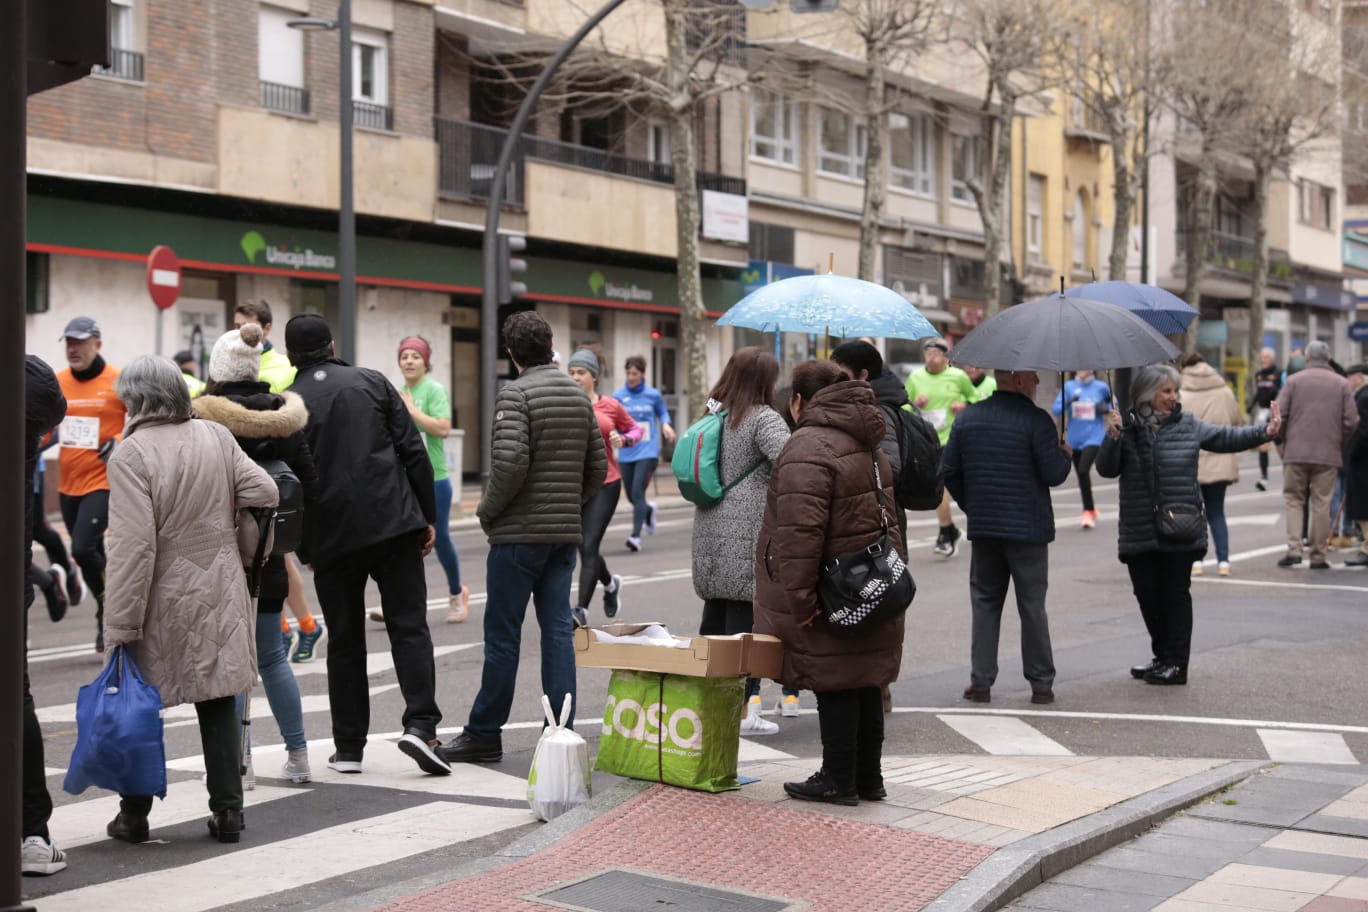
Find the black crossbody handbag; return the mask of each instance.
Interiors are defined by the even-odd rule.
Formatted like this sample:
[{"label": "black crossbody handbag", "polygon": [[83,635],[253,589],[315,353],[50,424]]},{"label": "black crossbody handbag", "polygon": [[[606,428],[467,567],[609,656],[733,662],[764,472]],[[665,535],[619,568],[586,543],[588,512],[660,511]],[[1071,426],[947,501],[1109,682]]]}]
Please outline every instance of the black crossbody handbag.
[{"label": "black crossbody handbag", "polygon": [[882,532],[873,543],[863,549],[834,558],[823,565],[818,582],[818,598],[823,614],[823,621],[832,632],[848,636],[862,636],[906,611],[915,596],[916,584],[906,564],[897,552],[889,535],[889,515],[876,455],[870,454],[874,457],[875,491],[880,510]]},{"label": "black crossbody handbag", "polygon": [[1154,444],[1151,444],[1151,472],[1145,476],[1152,503],[1155,532],[1160,542],[1172,545],[1194,545],[1204,537],[1206,521],[1204,506],[1200,500],[1196,504],[1180,502],[1163,502],[1158,498],[1157,457]]}]

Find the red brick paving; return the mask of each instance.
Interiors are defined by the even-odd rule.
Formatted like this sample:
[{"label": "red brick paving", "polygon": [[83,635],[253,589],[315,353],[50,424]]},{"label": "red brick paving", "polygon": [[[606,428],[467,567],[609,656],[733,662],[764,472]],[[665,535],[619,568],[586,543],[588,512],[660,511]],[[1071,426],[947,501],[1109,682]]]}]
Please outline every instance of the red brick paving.
[{"label": "red brick paving", "polygon": [[612,867],[811,903],[812,912],[912,912],[923,908],[995,851],[993,847],[834,817],[820,812],[657,785],[533,856],[499,869],[382,906],[386,912],[416,912],[457,909],[544,911],[548,907],[522,898]]}]

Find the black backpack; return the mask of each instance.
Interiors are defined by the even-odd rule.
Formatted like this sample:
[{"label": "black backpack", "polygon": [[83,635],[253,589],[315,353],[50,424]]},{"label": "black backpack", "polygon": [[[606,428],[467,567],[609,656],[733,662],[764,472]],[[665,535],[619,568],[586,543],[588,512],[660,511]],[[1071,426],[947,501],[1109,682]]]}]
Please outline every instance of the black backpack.
[{"label": "black backpack", "polygon": [[273,543],[270,553],[274,557],[297,551],[302,540],[304,501],[302,484],[296,474],[281,458],[267,458],[254,461],[268,473],[276,484],[279,496],[279,503],[275,509],[272,523],[273,533]]},{"label": "black backpack", "polygon": [[881,405],[886,419],[894,425],[898,447],[897,460],[899,469],[894,486],[895,500],[904,510],[922,511],[939,508],[943,497],[944,485],[942,474],[942,450],[937,430],[926,419],[907,409]]}]

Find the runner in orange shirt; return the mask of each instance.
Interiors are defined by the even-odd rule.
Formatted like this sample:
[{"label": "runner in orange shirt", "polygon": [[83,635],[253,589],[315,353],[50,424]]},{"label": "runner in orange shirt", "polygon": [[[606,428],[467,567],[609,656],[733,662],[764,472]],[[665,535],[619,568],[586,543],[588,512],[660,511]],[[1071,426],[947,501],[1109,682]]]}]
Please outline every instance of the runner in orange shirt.
[{"label": "runner in orange shirt", "polygon": [[105,465],[123,430],[127,411],[114,390],[119,371],[106,363],[99,353],[102,343],[100,327],[91,317],[76,317],[67,324],[63,337],[69,367],[56,376],[69,407],[60,428],[59,489],[61,513],[71,539],[71,549],[89,591],[96,597],[96,652],[104,652],[103,622],[106,559],[103,534],[108,524],[109,487]]}]

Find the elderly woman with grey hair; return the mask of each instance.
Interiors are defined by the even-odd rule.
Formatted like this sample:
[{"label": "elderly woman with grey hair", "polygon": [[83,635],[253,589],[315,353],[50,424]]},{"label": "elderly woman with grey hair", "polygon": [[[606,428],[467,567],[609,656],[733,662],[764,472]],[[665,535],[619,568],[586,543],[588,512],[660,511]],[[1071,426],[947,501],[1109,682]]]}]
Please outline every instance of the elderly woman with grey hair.
[{"label": "elderly woman with grey hair", "polygon": [[[106,621],[106,638],[128,647],[147,681],[159,689],[165,707],[192,702],[198,714],[210,801],[209,833],[221,842],[238,843],[243,826],[238,721],[233,699],[255,683],[254,618],[236,532],[239,510],[276,507],[279,493],[271,477],[245,455],[223,425],[192,419],[190,396],[176,364],[163,358],[144,355],[129,364],[118,379],[116,392],[129,411],[123,438],[109,459],[110,503]],[[110,837],[135,844],[148,840],[152,796],[121,795],[120,812],[106,829]]]},{"label": "elderly woman with grey hair", "polygon": [[1186,685],[1193,624],[1189,568],[1207,552],[1206,525],[1197,477],[1199,451],[1231,453],[1254,448],[1276,436],[1281,421],[1275,405],[1268,423],[1250,428],[1208,424],[1183,411],[1179,403],[1180,373],[1169,364],[1157,364],[1139,370],[1131,387],[1132,410],[1125,421],[1115,407],[1107,413],[1106,432],[1096,463],[1100,476],[1120,479],[1119,556],[1128,569],[1136,597],[1151,640],[1152,660],[1131,668],[1132,676],[1154,685]]}]

